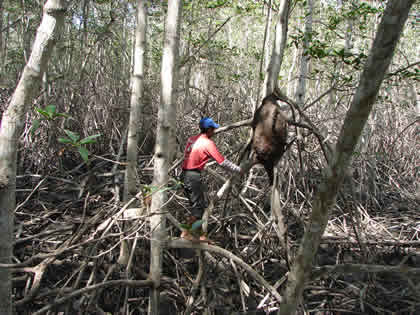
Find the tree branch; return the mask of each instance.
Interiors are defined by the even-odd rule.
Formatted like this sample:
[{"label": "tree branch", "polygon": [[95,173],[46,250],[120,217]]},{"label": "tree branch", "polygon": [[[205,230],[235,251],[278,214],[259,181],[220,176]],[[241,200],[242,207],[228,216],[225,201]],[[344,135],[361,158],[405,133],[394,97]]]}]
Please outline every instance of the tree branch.
[{"label": "tree branch", "polygon": [[268,290],[275,298],[280,304],[283,300],[282,298],[274,287],[269,284],[263,277],[250,266],[237,256],[232,253],[231,252],[217,246],[205,244],[205,243],[194,242],[178,239],[166,241],[164,245],[170,248],[190,248],[202,250],[205,250],[216,253],[225,257],[233,261],[245,270],[254,280],[258,282]]}]

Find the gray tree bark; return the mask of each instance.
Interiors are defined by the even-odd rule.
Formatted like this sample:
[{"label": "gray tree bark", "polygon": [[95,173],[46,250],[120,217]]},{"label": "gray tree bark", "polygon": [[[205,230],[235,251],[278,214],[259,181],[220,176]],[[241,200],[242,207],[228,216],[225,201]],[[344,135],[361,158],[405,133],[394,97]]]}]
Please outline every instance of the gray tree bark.
[{"label": "gray tree bark", "polygon": [[161,95],[161,102],[158,111],[157,133],[154,160],[154,169],[153,186],[155,189],[152,199],[150,220],[151,236],[151,247],[150,278],[154,281],[154,285],[151,291],[149,302],[149,315],[159,315],[159,308],[160,284],[162,264],[162,243],[167,237],[165,229],[166,223],[165,215],[161,213],[165,210],[165,203],[167,199],[167,192],[165,188],[167,187],[169,178],[168,173],[170,165],[173,159],[176,146],[176,99],[174,91],[176,84],[176,72],[178,59],[179,37],[181,18],[182,1],[168,1],[168,11],[165,23],[165,34],[161,73],[161,82],[162,86]]},{"label": "gray tree bark", "polygon": [[376,36],[363,72],[361,76],[357,90],[346,116],[339,136],[331,165],[324,172],[324,179],[319,188],[312,211],[310,222],[295,260],[290,272],[284,295],[284,303],[280,306],[279,315],[294,314],[312,270],[312,263],[319,246],[320,241],[328,221],[329,209],[334,205],[336,196],[355,147],[370,113],[385,74],[392,59],[394,51],[404,27],[409,11],[415,0],[393,0],[388,3],[377,31]]},{"label": "gray tree bark", "polygon": [[272,93],[277,83],[280,70],[283,59],[286,44],[288,29],[288,18],[290,6],[290,0],[281,0],[279,8],[279,15],[278,20],[276,25],[275,38],[271,58],[270,63],[267,70],[267,75],[265,79],[263,88],[261,92],[262,97]]},{"label": "gray tree bark", "polygon": [[[137,24],[135,32],[135,42],[133,52],[133,68],[131,92],[130,109],[127,143],[127,166],[125,171],[125,175],[123,197],[125,203],[138,194],[137,184],[137,165],[140,118],[143,111],[144,105],[143,95],[144,87],[145,64],[146,44],[147,14],[147,6],[144,0],[137,0]],[[122,240],[120,250],[120,255],[117,263],[123,265],[127,265],[129,258],[129,245],[126,240]]]},{"label": "gray tree bark", "polygon": [[4,56],[3,51],[4,53],[3,46],[3,0],[0,0],[0,72],[1,74],[3,70],[4,60]]},{"label": "gray tree bark", "polygon": [[411,102],[415,110],[416,115],[415,118],[418,119],[420,118],[420,93],[416,91],[416,86],[415,88],[414,84],[410,84],[409,89]]},{"label": "gray tree bark", "polygon": [[81,38],[81,50],[83,51],[86,45],[87,45],[88,35],[88,30],[89,10],[89,0],[84,0],[82,4],[82,16],[83,30]]},{"label": "gray tree bark", "polygon": [[[35,93],[39,90],[42,80],[42,76],[59,34],[64,24],[64,16],[67,8],[65,0],[48,0],[44,6],[43,17],[37,32],[30,57],[19,82],[13,95],[9,106],[4,113],[1,121],[0,138],[0,239],[0,263],[11,263],[13,236],[13,214],[16,204],[15,196],[16,186],[16,167],[18,140],[24,126],[26,112],[29,110],[29,104],[31,104]],[[9,269],[0,268],[0,314],[8,315],[12,313],[11,276]]]},{"label": "gray tree bark", "polygon": [[134,59],[133,66],[131,99],[130,101],[131,105],[127,143],[127,165],[125,177],[124,197],[124,201],[127,201],[137,194],[136,179],[136,170],[138,153],[137,146],[139,138],[139,128],[141,115],[144,106],[144,102],[142,99],[144,88],[144,76],[145,72],[144,65],[146,46],[146,38],[147,20],[146,5],[144,0],[137,0],[137,25],[135,33]]},{"label": "gray tree bark", "polygon": [[296,101],[299,106],[303,106],[305,102],[306,90],[306,85],[308,69],[310,59],[310,55],[306,53],[309,47],[312,30],[313,1],[311,0],[306,1],[307,9],[306,11],[304,7],[305,23],[304,39],[303,48],[300,60],[300,71],[298,79],[298,82],[296,90]]},{"label": "gray tree bark", "polygon": [[[258,81],[259,79],[258,88],[258,95],[256,103],[255,103],[253,108],[253,112],[254,114],[256,110],[259,105],[260,101],[261,98],[265,96],[265,94],[266,86],[262,87],[263,79],[263,72],[266,66],[266,60],[268,60],[268,53],[269,49],[267,47],[270,40],[270,30],[272,19],[272,2],[273,1],[269,0],[268,5],[267,14],[267,18],[264,33],[263,43],[262,50],[262,54],[259,67],[259,76]],[[263,91],[260,90],[263,89]]]}]

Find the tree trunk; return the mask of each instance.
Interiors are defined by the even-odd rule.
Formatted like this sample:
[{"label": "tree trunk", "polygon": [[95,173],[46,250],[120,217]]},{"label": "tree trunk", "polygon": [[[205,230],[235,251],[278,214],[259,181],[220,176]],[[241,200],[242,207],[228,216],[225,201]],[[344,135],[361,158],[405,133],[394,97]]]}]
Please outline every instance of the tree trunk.
[{"label": "tree trunk", "polygon": [[[4,72],[3,71],[4,59],[3,40],[3,0],[0,0],[0,73]],[[1,81],[0,83],[2,83]]]},{"label": "tree trunk", "polygon": [[294,78],[295,68],[296,66],[298,61],[299,49],[295,47],[294,50],[292,62],[288,73],[287,85],[288,83],[287,90],[287,95],[292,95],[295,90],[296,85],[294,82],[295,76]]},{"label": "tree trunk", "polygon": [[5,68],[6,61],[8,57],[8,47],[9,29],[9,23],[10,15],[8,15],[7,14],[5,23],[7,26],[5,29],[4,34],[2,34],[3,39],[2,54],[3,61],[2,65],[2,69],[6,69]]},{"label": "tree trunk", "polygon": [[137,194],[136,179],[136,171],[138,152],[137,148],[139,137],[139,130],[141,114],[144,106],[144,102],[142,99],[144,87],[144,63],[146,47],[146,40],[147,18],[145,1],[141,0],[137,0],[137,25],[135,33],[135,38],[134,61],[132,80],[131,105],[127,143],[127,165],[125,177],[124,197],[124,201],[127,201]]},{"label": "tree trunk", "polygon": [[81,50],[83,53],[83,51],[86,45],[87,46],[88,34],[88,30],[89,10],[89,0],[84,0],[82,4],[82,16],[83,30],[81,38]]},{"label": "tree trunk", "polygon": [[312,23],[313,5],[312,0],[308,0],[306,3],[307,7],[307,11],[304,7],[305,25],[304,40],[300,63],[300,70],[296,92],[296,101],[299,106],[303,106],[305,102],[306,88],[307,75],[308,71],[308,67],[310,59],[310,55],[307,52],[310,44],[310,40],[312,32]]},{"label": "tree trunk", "polygon": [[414,84],[409,84],[408,88],[409,90],[409,94],[410,102],[413,106],[415,111],[415,115],[414,119],[419,119],[420,117],[420,93],[417,92]]},{"label": "tree trunk", "polygon": [[[180,107],[180,111],[181,113],[188,112],[191,108],[192,107],[190,102],[191,98],[190,88],[191,76],[193,64],[192,62],[188,62],[185,67],[184,75],[185,95],[184,99],[185,101],[181,103]],[[190,56],[191,50],[192,52],[190,40],[186,42],[185,56]],[[193,20],[194,16],[194,7],[192,7],[191,11],[190,9],[191,20]],[[190,27],[189,33],[188,37],[192,38],[192,30]]]},{"label": "tree trunk", "polygon": [[22,14],[21,32],[20,37],[21,35],[21,41],[23,49],[24,57],[25,62],[28,62],[31,50],[31,33],[29,29],[30,27],[30,18],[26,8],[26,5],[24,1],[21,1],[20,6],[21,4]]},{"label": "tree trunk", "polygon": [[258,97],[253,109],[254,114],[256,110],[259,105],[261,97],[265,97],[265,91],[266,87],[265,86],[263,87],[264,91],[261,91],[263,80],[263,70],[266,66],[266,57],[268,49],[267,47],[269,42],[270,36],[270,30],[272,18],[272,2],[273,1],[269,0],[268,4],[267,15],[266,25],[265,26],[263,42],[261,58],[259,67],[258,90]]},{"label": "tree trunk", "polygon": [[[125,172],[123,200],[125,203],[138,194],[137,184],[137,169],[138,145],[140,129],[140,120],[144,105],[143,95],[144,85],[144,63],[146,47],[147,9],[145,1],[138,0],[137,7],[137,26],[135,32],[135,43],[133,53],[133,68],[131,92],[131,104],[128,131],[127,144],[127,166]],[[118,263],[122,265],[127,265],[130,255],[128,242],[122,239],[120,250],[120,254]]]},{"label": "tree trunk", "polygon": [[[46,69],[47,63],[62,27],[64,23],[64,15],[66,11],[66,1],[62,0],[49,0],[45,3],[43,18],[37,32],[31,55],[20,80],[13,95],[9,106],[2,117],[0,133],[0,231],[0,263],[11,263],[13,236],[13,214],[16,203],[15,197],[16,185],[16,167],[18,140],[24,126],[26,112],[27,112],[35,94],[39,89],[43,73]],[[11,314],[12,310],[11,283],[11,277],[9,269],[0,268],[0,314]]]},{"label": "tree trunk", "polygon": [[288,17],[290,5],[290,0],[281,0],[279,8],[279,16],[278,21],[276,25],[275,38],[270,63],[267,70],[267,75],[265,79],[263,89],[261,92],[263,97],[273,92],[275,87],[277,83],[280,70],[283,59],[284,52],[286,45],[287,36],[288,28]]},{"label": "tree trunk", "polygon": [[[303,108],[305,102],[307,87],[306,85],[307,81],[308,69],[310,60],[310,56],[308,52],[312,35],[312,27],[313,5],[313,1],[309,0],[305,2],[307,7],[303,7],[303,12],[305,17],[304,34],[304,39],[302,53],[300,57],[300,69],[298,77],[298,81],[295,95],[297,104]],[[304,173],[304,164],[302,160],[301,148],[302,138],[302,133],[301,129],[296,128],[297,146],[299,157],[300,166],[302,170],[302,173]]]},{"label": "tree trunk", "polygon": [[174,91],[175,89],[178,55],[179,35],[181,15],[182,1],[169,1],[168,6],[161,73],[162,90],[161,91],[161,101],[158,113],[157,131],[154,161],[154,168],[153,187],[156,189],[152,199],[150,223],[151,233],[151,249],[150,278],[154,281],[154,285],[151,291],[149,303],[149,315],[159,315],[159,310],[160,280],[161,276],[162,260],[162,242],[166,237],[165,227],[166,223],[165,216],[161,214],[164,209],[164,205],[167,199],[167,193],[165,188],[168,184],[169,177],[168,172],[176,147],[176,100]]},{"label": "tree trunk", "polygon": [[309,279],[312,269],[312,263],[328,220],[329,209],[334,205],[338,189],[364,126],[369,115],[385,74],[391,61],[396,46],[403,29],[409,11],[415,0],[394,0],[388,2],[376,35],[372,48],[360,79],[359,85],[343,124],[337,143],[332,163],[325,171],[324,179],[320,186],[319,191],[315,199],[309,226],[305,233],[295,261],[290,272],[284,296],[284,303],[280,307],[279,315],[294,314],[296,310],[306,283]]}]

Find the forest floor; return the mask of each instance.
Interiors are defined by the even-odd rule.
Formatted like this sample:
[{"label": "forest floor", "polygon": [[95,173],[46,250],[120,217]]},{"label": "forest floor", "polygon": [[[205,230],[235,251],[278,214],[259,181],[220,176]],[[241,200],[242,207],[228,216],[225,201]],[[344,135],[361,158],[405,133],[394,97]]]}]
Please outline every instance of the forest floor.
[{"label": "forest floor", "polygon": [[[121,221],[107,221],[120,211],[123,205],[119,200],[121,186],[121,173],[110,173],[106,164],[101,164],[94,171],[86,172],[80,169],[63,178],[59,173],[46,176],[24,175],[17,177],[17,193],[18,205],[15,212],[16,240],[14,250],[14,296],[17,314],[46,314],[50,311],[61,314],[117,314],[125,307],[129,314],[144,314],[148,301],[148,288],[126,282],[111,282],[115,280],[146,280],[149,267],[150,237],[145,213],[123,227]],[[346,193],[341,193],[332,212],[315,262],[312,280],[306,287],[299,314],[420,314],[420,196],[415,190],[410,192],[396,185],[383,186],[376,196],[352,196]],[[162,314],[213,314],[268,314],[277,310],[278,304],[265,288],[232,260],[214,252],[201,252],[185,249],[166,249],[164,253],[162,295]],[[227,200],[219,201],[209,218],[209,236],[220,247],[231,252],[253,268],[281,293],[287,279],[288,267],[292,263],[310,213],[310,203],[287,203],[283,210],[288,220],[288,253],[282,250],[272,219],[261,206],[269,189],[262,189],[251,201],[255,204],[254,211],[236,202],[226,211]],[[169,191],[170,201],[168,208],[171,214],[181,222],[188,206],[181,187],[175,186]],[[117,263],[122,234],[135,246],[132,269],[128,271]],[[169,223],[168,232],[170,237],[177,238],[180,232]],[[101,287],[94,286],[101,283],[109,283]]]}]

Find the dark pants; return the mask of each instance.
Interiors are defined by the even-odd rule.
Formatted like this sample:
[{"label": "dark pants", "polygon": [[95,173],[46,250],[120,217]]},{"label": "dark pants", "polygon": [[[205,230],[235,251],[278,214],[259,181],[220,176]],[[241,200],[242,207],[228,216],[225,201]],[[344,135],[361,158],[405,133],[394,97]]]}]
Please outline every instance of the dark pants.
[{"label": "dark pants", "polygon": [[183,180],[184,190],[187,198],[189,199],[191,207],[192,207],[191,214],[198,219],[201,219],[208,204],[206,197],[206,193],[207,189],[206,185],[202,182],[201,173],[197,171],[183,171],[182,180]]}]

